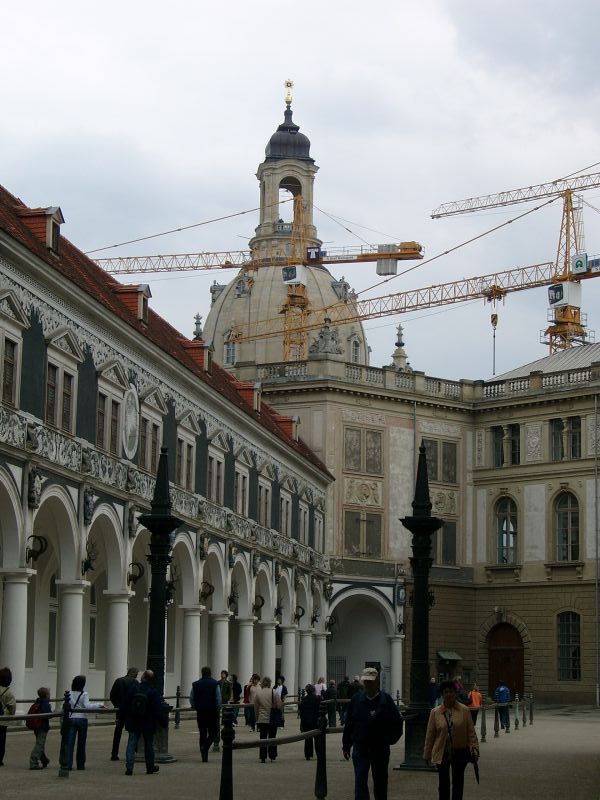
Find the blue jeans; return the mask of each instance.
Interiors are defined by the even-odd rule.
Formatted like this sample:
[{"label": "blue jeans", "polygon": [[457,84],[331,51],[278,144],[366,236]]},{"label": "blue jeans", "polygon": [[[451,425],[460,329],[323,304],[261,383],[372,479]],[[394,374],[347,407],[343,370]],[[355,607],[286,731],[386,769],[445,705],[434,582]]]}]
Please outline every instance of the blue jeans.
[{"label": "blue jeans", "polygon": [[153,745],[153,741],[154,733],[149,731],[138,731],[134,732],[129,732],[129,736],[126,751],[126,770],[133,770],[137,750],[140,737],[144,738],[144,753],[147,771],[153,771],[155,764],[155,759]]},{"label": "blue jeans", "polygon": [[88,725],[88,718],[70,718],[67,738],[67,765],[68,769],[72,769],[75,746],[75,742],[77,738],[77,747],[75,756],[77,769],[85,769],[86,751],[86,744]]},{"label": "blue jeans", "polygon": [[388,769],[390,750],[388,745],[379,745],[371,747],[354,743],[352,750],[352,757],[355,773],[355,800],[369,800],[368,780],[369,768],[372,774],[375,800],[387,800],[388,774]]}]

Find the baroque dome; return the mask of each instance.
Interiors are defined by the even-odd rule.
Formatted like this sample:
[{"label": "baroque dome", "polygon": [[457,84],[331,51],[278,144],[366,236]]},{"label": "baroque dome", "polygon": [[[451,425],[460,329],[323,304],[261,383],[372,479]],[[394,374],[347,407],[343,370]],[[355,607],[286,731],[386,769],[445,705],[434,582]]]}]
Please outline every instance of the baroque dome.
[{"label": "baroque dome", "polygon": [[265,156],[266,160],[274,160],[293,159],[314,162],[310,155],[310,141],[307,136],[300,132],[300,127],[293,122],[291,105],[288,102],[284,116],[284,122],[279,125],[276,131],[271,137],[265,149]]}]

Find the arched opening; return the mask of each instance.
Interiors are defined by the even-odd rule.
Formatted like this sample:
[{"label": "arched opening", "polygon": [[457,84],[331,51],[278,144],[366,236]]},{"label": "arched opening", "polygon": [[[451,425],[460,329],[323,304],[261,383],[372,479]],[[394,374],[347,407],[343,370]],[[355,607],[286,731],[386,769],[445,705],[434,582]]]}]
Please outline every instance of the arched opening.
[{"label": "arched opening", "polygon": [[290,176],[286,176],[280,181],[279,188],[279,212],[278,219],[286,225],[291,225],[294,218],[294,204],[292,198],[302,195],[302,187],[298,179]]},{"label": "arched opening", "polygon": [[522,697],[524,690],[524,650],[523,641],[518,630],[508,623],[499,623],[489,632],[487,640],[488,648],[488,692],[491,696],[502,679],[510,691],[513,698],[517,692]]}]

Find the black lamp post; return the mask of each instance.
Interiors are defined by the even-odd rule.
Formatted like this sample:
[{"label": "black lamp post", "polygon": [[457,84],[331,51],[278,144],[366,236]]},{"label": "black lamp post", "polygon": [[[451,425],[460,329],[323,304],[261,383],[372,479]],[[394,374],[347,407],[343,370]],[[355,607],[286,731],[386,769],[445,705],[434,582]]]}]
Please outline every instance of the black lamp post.
[{"label": "black lamp post", "polygon": [[[149,615],[147,658],[147,669],[153,671],[155,676],[155,687],[162,697],[164,693],[165,659],[165,623],[167,600],[167,569],[171,561],[171,534],[182,524],[181,520],[171,514],[171,506],[169,485],[167,448],[163,447],[160,455],[151,512],[140,516],[139,522],[150,531],[150,552],[147,557],[151,570],[151,581]],[[167,732],[162,737],[160,726],[157,730],[157,760],[174,760],[168,755],[167,740]]]},{"label": "black lamp post", "polygon": [[431,553],[431,537],[443,524],[443,520],[431,516],[431,505],[429,493],[425,448],[422,444],[419,450],[418,466],[414,500],[412,506],[414,515],[401,520],[402,524],[413,534],[412,543],[413,555],[410,559],[413,575],[412,650],[410,677],[410,700],[406,716],[405,751],[405,759],[399,769],[424,770],[429,769],[422,757],[427,724],[430,710],[428,694],[429,674],[429,611],[430,607],[429,574],[432,562]]}]

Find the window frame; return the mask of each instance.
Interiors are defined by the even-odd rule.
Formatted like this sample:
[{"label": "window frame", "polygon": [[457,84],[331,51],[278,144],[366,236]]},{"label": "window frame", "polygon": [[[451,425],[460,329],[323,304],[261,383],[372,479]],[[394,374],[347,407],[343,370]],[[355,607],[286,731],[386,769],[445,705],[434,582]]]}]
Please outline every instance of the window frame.
[{"label": "window frame", "polygon": [[224,494],[223,479],[225,467],[225,451],[215,446],[211,443],[208,448],[207,459],[207,481],[206,485],[207,499],[212,502],[218,505],[223,505]]},{"label": "window frame", "polygon": [[[2,393],[0,397],[1,403],[15,409],[20,408],[23,343],[23,331],[30,327],[18,301],[11,290],[5,290],[0,293],[0,374],[2,381]],[[6,339],[15,344],[15,355],[13,363],[12,388],[12,397],[10,401],[4,400],[5,359]],[[9,308],[4,311],[5,304]]]},{"label": "window frame", "polygon": [[[426,459],[428,475],[428,481],[435,483],[439,483],[450,486],[458,486],[460,483],[459,479],[460,469],[460,451],[459,449],[460,441],[448,438],[442,439],[427,437],[423,437],[422,440],[426,453]],[[453,472],[454,480],[448,479],[447,474],[445,455],[445,451],[449,447],[454,447],[454,457]]]},{"label": "window frame", "polygon": [[257,522],[261,525],[267,528],[271,528],[271,481],[267,478],[259,475],[257,493]]},{"label": "window frame", "polygon": [[[572,491],[566,490],[559,493],[554,499],[552,506],[554,542],[554,558],[557,563],[565,564],[580,561],[581,549],[581,533],[582,529],[581,516],[581,505],[577,496]],[[559,542],[561,518],[562,515],[566,515],[566,542]],[[572,498],[575,502],[575,507],[571,508],[570,501],[567,508],[563,510],[559,506],[563,500]],[[576,515],[576,529],[574,535],[573,530],[573,515]],[[565,548],[566,558],[561,553],[561,548]],[[574,547],[577,552],[574,554]]]},{"label": "window frame", "polygon": [[[442,527],[432,535],[432,540],[431,555],[433,560],[433,564],[438,567],[458,567],[458,544],[459,522],[456,516],[451,518],[444,518]],[[445,560],[446,541],[453,537],[453,549],[454,555],[452,560]],[[444,532],[448,525],[448,533]],[[452,534],[449,533],[452,529]]]},{"label": "window frame", "polygon": [[[374,510],[370,508],[344,506],[343,511],[343,551],[344,557],[365,558],[371,558],[379,560],[384,558],[385,549],[385,543],[384,539],[385,531],[385,514],[381,511]],[[368,547],[368,531],[369,517],[376,517],[380,520],[379,535],[379,552],[374,554]],[[358,520],[358,549],[354,548],[351,549],[347,547],[347,522],[349,513],[355,515],[355,520]]]},{"label": "window frame", "polygon": [[[384,477],[386,459],[385,456],[385,428],[361,427],[354,425],[344,425],[342,433],[343,439],[343,471],[347,473],[362,475]],[[368,464],[367,439],[370,434],[379,436],[379,470],[367,470]],[[359,463],[357,468],[349,465],[349,439],[347,434],[351,432],[358,434],[358,461]]]},{"label": "window frame", "polygon": [[[493,507],[494,529],[494,563],[499,566],[507,566],[519,564],[519,508],[513,497],[509,495],[503,495],[496,500]],[[505,537],[509,537],[513,543],[509,545],[504,542]],[[513,527],[507,531],[505,528],[505,524]],[[504,504],[508,505],[506,509],[499,508]],[[507,552],[506,558],[502,555]]]},{"label": "window frame", "polygon": [[246,466],[242,466],[236,461],[234,475],[234,512],[242,516],[247,517],[249,504],[248,492],[249,484],[249,472]]},{"label": "window frame", "polygon": [[582,656],[581,633],[581,614],[571,609],[567,609],[556,614],[556,633],[557,681],[579,682],[582,680]]}]

